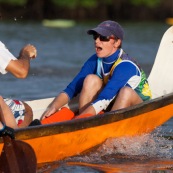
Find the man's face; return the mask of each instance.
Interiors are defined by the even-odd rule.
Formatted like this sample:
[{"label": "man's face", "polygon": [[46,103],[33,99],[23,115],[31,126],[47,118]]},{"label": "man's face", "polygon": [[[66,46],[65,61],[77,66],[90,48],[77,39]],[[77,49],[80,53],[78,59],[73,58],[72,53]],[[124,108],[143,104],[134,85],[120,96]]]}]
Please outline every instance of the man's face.
[{"label": "man's face", "polygon": [[113,54],[117,50],[121,43],[121,40],[119,39],[115,39],[115,37],[113,36],[105,37],[98,34],[94,34],[93,37],[95,41],[95,47],[96,53],[99,58],[104,58],[108,57]]}]

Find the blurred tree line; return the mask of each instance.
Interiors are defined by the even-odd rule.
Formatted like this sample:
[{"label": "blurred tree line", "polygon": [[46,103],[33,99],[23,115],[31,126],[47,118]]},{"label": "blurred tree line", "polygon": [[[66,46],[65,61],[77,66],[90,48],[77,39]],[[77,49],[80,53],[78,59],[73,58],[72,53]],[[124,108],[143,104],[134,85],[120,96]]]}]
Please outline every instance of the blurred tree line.
[{"label": "blurred tree line", "polygon": [[123,20],[164,20],[168,17],[173,17],[173,0],[0,0],[0,13],[1,19],[9,19],[14,17],[19,19],[21,18],[27,20],[33,20],[52,19],[59,18],[81,20],[96,20],[100,19],[102,20],[106,19]]}]

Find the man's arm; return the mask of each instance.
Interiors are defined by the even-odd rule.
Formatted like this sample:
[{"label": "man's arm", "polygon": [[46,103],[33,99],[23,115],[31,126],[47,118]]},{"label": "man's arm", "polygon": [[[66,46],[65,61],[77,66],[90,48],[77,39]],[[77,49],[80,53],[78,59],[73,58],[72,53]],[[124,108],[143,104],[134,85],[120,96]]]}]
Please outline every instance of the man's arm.
[{"label": "man's arm", "polygon": [[15,77],[20,78],[26,78],[28,74],[30,66],[30,60],[35,58],[37,54],[36,48],[32,45],[26,45],[20,52],[18,60],[11,60],[9,64],[7,66],[5,70],[13,74]]},{"label": "man's arm", "polygon": [[48,107],[47,109],[43,114],[41,119],[43,120],[45,118],[50,116],[56,112],[63,106],[68,103],[69,99],[68,95],[65,93],[63,92],[59,94]]}]

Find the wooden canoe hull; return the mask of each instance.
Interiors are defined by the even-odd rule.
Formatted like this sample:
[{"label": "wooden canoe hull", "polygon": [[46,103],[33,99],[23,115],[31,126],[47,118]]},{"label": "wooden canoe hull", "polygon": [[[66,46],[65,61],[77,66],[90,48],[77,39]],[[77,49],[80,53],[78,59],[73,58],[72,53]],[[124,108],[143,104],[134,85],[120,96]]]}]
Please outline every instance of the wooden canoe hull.
[{"label": "wooden canoe hull", "polygon": [[[94,147],[102,143],[109,138],[117,138],[127,136],[133,136],[140,135],[144,133],[148,133],[152,131],[157,127],[161,125],[171,118],[173,113],[173,94],[165,96],[131,107],[117,111],[82,119],[73,120],[64,122],[25,128],[16,130],[16,139],[22,140],[26,142],[32,146],[36,154],[37,159],[37,163],[42,163],[51,162],[63,159],[72,156],[77,155]],[[3,143],[0,143],[0,153],[2,149]]]}]

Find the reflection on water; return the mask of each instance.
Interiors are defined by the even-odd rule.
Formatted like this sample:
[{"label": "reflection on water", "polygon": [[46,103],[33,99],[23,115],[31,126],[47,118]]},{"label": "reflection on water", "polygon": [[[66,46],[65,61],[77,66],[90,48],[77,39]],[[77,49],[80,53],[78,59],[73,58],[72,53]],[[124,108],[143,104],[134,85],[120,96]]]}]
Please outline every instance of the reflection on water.
[{"label": "reflection on water", "polygon": [[[96,25],[78,23],[75,27],[69,28],[49,28],[43,27],[41,23],[19,23],[15,20],[14,23],[0,23],[0,33],[1,41],[5,43],[8,48],[17,56],[19,51],[22,46],[28,43],[34,44],[38,50],[38,58],[31,62],[31,70],[27,79],[23,80],[16,79],[9,74],[0,76],[1,83],[0,87],[1,95],[4,97],[18,98],[23,100],[38,99],[48,97],[54,97],[67,85],[77,72],[86,59],[94,53],[93,41],[91,37],[86,34],[87,29],[91,28]],[[159,172],[170,173],[173,169],[173,140],[169,137],[173,136],[172,128],[173,126],[173,119],[163,125],[162,128],[156,131],[151,135],[145,135],[133,138],[109,139],[95,151],[83,156],[77,156],[60,162],[53,165],[48,165],[39,169],[39,172],[55,172],[53,173],[66,172],[76,173],[87,172],[93,173],[100,172],[112,172],[123,173],[132,172],[139,173],[148,172],[161,173]],[[125,38],[123,44],[124,50],[137,60],[149,75],[161,38],[163,34],[169,26],[163,23],[129,23],[125,22],[121,23],[125,30]]]}]

